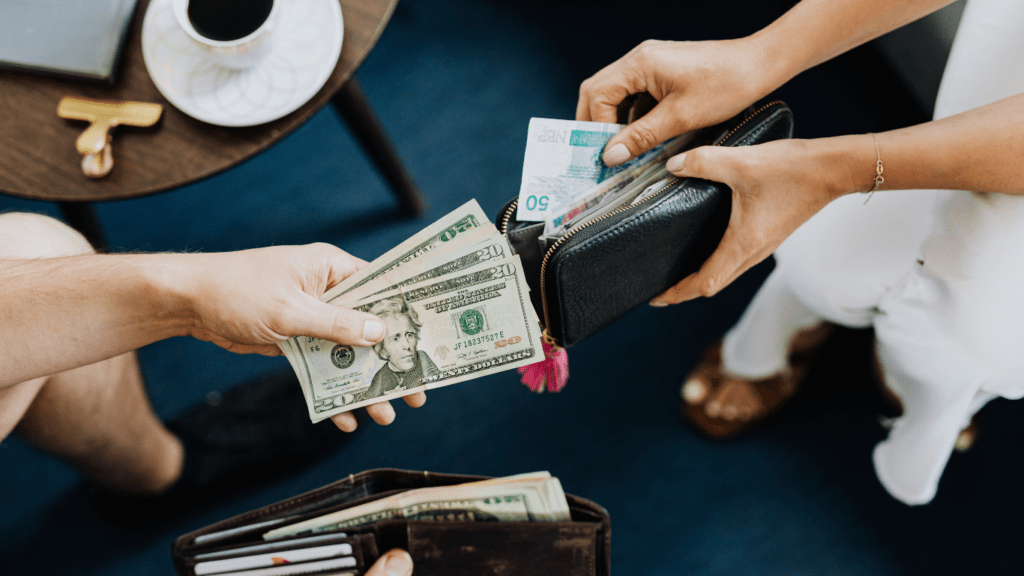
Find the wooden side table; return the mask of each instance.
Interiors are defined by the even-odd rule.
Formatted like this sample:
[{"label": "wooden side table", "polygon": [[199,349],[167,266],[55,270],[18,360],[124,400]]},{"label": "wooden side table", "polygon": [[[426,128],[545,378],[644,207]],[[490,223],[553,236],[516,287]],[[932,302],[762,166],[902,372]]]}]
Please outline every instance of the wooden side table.
[{"label": "wooden side table", "polygon": [[[57,202],[69,223],[84,233],[97,248],[106,247],[89,202],[131,198],[173,189],[219,173],[266,149],[310,118],[323,105],[331,101],[401,201],[404,212],[418,215],[423,209],[422,198],[384,132],[353,75],[377,41],[390,18],[398,0],[340,0],[345,26],[343,47],[338,64],[324,87],[298,110],[278,120],[259,126],[232,129],[203,123],[180,112],[161,96],[146,70],[141,47],[141,27],[149,0],[140,0],[127,39],[118,81],[113,87],[12,72],[0,73],[0,192],[24,198]],[[57,103],[66,94],[91,98],[157,102],[164,105],[164,116],[156,129],[119,128],[114,134],[114,171],[103,179],[93,180],[83,176],[74,142],[86,125],[66,122],[56,116]]]}]

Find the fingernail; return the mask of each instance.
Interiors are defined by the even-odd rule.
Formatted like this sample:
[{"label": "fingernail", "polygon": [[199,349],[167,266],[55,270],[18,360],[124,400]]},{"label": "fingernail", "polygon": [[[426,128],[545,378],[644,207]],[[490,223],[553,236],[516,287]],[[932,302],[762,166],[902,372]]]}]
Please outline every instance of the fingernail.
[{"label": "fingernail", "polygon": [[385,570],[388,576],[408,576],[412,574],[413,564],[410,556],[404,552],[394,552],[387,561],[385,566]]},{"label": "fingernail", "polygon": [[667,302],[659,301],[652,301],[648,303],[650,306],[658,308],[667,307],[668,303]]},{"label": "fingernail", "polygon": [[670,172],[674,173],[682,170],[685,157],[685,153],[673,157],[668,161],[666,165],[666,169]]},{"label": "fingernail", "polygon": [[364,324],[363,339],[369,341],[377,341],[383,336],[384,330],[384,326],[382,322],[378,320],[366,320]]},{"label": "fingernail", "polygon": [[620,142],[604,152],[603,157],[604,163],[608,166],[615,166],[624,162],[631,158],[631,154],[625,145]]}]

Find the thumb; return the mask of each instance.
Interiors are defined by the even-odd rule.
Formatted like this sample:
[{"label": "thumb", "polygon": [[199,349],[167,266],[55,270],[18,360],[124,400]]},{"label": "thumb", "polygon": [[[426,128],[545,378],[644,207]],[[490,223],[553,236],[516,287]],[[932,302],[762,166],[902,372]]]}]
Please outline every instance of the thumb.
[{"label": "thumb", "polygon": [[732,179],[732,149],[715,146],[702,146],[677,155],[669,159],[665,168],[672,174],[682,177],[691,177],[714,181],[728,184]]},{"label": "thumb", "polygon": [[309,295],[299,308],[289,324],[288,336],[306,336],[323,339],[334,343],[360,346],[370,346],[380,341],[385,334],[385,326],[382,320],[374,315],[324,303]]},{"label": "thumb", "polygon": [[662,142],[680,134],[686,130],[678,120],[678,114],[672,110],[666,101],[662,101],[649,112],[637,120],[628,125],[609,140],[602,157],[605,164],[609,166],[616,166],[650,150]]},{"label": "thumb", "polygon": [[365,576],[411,576],[413,572],[413,562],[411,557],[408,552],[400,549],[393,549],[379,558],[365,574]]}]

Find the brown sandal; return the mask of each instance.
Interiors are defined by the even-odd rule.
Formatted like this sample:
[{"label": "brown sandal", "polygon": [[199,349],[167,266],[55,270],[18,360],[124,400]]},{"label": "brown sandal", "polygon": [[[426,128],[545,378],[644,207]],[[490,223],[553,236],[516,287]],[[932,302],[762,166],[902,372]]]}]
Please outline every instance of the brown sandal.
[{"label": "brown sandal", "polygon": [[[770,377],[756,380],[745,380],[727,375],[722,371],[721,342],[717,343],[708,348],[701,360],[687,379],[681,391],[680,410],[682,416],[702,434],[711,439],[727,439],[743,433],[779,411],[798,390],[818,353],[835,328],[833,324],[824,323],[802,331],[795,335],[790,344],[789,364],[783,371]],[[751,386],[759,401],[760,409],[756,415],[744,420],[710,416],[707,412],[707,401],[730,379],[740,380]],[[702,397],[687,399],[687,387],[694,378],[701,381],[706,389]]]}]

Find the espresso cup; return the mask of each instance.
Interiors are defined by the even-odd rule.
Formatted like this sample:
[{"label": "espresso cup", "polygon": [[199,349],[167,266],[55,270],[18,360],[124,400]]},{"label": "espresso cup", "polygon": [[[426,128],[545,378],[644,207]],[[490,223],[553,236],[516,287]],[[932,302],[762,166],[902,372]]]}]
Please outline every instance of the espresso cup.
[{"label": "espresso cup", "polygon": [[[255,66],[268,55],[272,47],[275,27],[284,0],[269,0],[272,4],[264,20],[252,29],[254,22],[243,23],[241,28],[231,21],[230,10],[249,10],[252,5],[250,0],[172,0],[174,12],[178,23],[193,42],[210,55],[213,60],[224,67],[241,70]],[[199,27],[204,33],[199,32],[196,26],[205,15],[204,22]],[[215,18],[208,17],[212,9]],[[235,38],[231,37],[240,34],[245,34]],[[228,14],[215,14],[221,12]]]}]

